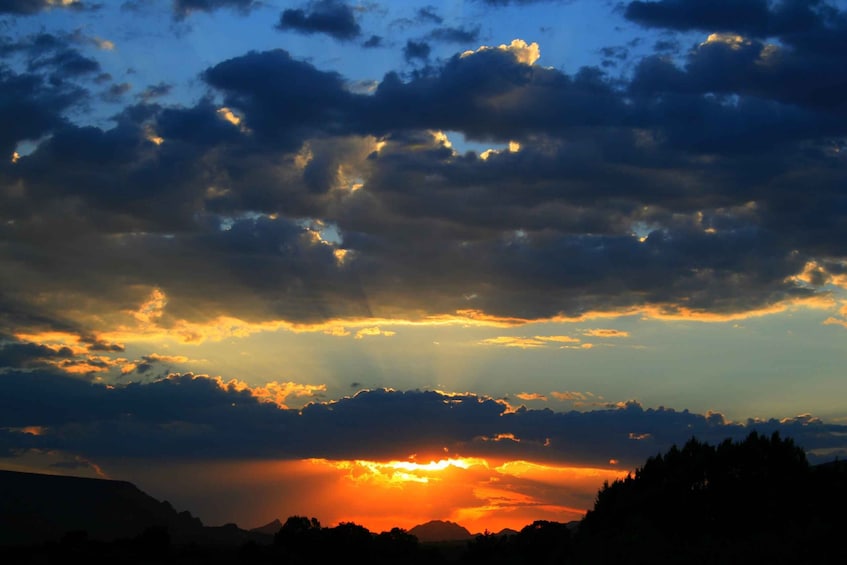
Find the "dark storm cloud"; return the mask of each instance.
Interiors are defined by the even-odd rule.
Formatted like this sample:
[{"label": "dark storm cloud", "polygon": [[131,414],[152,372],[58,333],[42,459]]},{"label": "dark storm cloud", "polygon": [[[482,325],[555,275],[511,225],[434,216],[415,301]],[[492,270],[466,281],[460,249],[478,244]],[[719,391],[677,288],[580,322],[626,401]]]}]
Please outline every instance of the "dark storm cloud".
[{"label": "dark storm cloud", "polygon": [[350,40],[358,37],[361,31],[352,8],[342,0],[317,0],[304,9],[287,9],[282,12],[277,27],[281,30],[290,30],[307,34],[319,33],[326,34],[339,40]]},{"label": "dark storm cloud", "polygon": [[[704,415],[664,408],[645,408],[635,401],[585,412],[519,409],[513,411],[503,402],[474,394],[446,395],[437,392],[372,390],[326,403],[314,402],[297,411],[258,401],[250,392],[206,377],[176,374],[144,384],[107,387],[44,372],[9,372],[0,376],[0,429],[5,429],[0,445],[10,451],[35,447],[60,450],[96,462],[98,457],[138,456],[152,459],[257,458],[406,459],[411,448],[422,456],[441,455],[505,457],[579,465],[607,466],[610,459],[618,459],[623,469],[639,465],[648,457],[694,437],[715,444],[727,438],[740,439],[753,430],[790,437],[808,451],[845,452],[844,425],[825,424],[809,416],[783,420],[728,422],[718,414]],[[38,437],[13,431],[36,426],[44,428]]]}]

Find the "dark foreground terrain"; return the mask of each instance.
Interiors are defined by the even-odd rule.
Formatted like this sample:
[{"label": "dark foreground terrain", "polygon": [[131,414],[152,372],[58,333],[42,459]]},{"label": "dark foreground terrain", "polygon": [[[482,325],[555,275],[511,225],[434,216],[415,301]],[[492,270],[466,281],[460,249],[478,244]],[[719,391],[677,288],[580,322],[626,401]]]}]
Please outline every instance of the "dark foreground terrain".
[{"label": "dark foreground terrain", "polygon": [[682,563],[689,564],[847,564],[847,465],[839,461],[811,467],[802,450],[789,439],[752,433],[745,440],[713,446],[694,440],[651,458],[630,477],[604,486],[598,493],[594,506],[578,524],[537,521],[516,532],[488,533],[451,541],[423,541],[408,531],[397,528],[377,534],[351,522],[325,528],[314,518],[291,516],[285,522],[247,531],[232,525],[216,528],[207,527],[187,512],[178,513],[166,502],[157,501],[126,482],[0,472],[0,564],[36,563],[137,564],[170,563],[320,564],[360,562],[379,564],[475,563],[542,564]]}]

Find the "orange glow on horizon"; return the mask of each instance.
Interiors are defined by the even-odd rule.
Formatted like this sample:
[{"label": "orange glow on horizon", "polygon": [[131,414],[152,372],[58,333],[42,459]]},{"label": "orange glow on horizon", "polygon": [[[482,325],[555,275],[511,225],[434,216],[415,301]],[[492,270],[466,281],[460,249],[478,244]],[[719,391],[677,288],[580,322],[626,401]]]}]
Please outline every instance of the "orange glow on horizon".
[{"label": "orange glow on horizon", "polygon": [[[215,461],[173,463],[144,468],[120,461],[109,471],[111,475],[127,479],[158,498],[169,500],[177,509],[189,509],[208,526],[233,522],[244,528],[258,527],[277,519],[284,523],[291,516],[316,517],[323,527],[332,527],[344,522],[353,522],[376,534],[397,527],[407,530],[432,520],[448,520],[462,525],[472,533],[497,532],[505,528],[518,530],[539,519],[564,523],[580,519],[592,505],[603,483],[626,477],[628,470],[609,466],[593,467],[453,455],[442,458],[416,457],[405,460],[346,460],[312,459],[273,461]],[[215,492],[214,500],[210,500],[209,492]]]},{"label": "orange glow on horizon", "polygon": [[628,471],[616,469],[565,466],[524,461],[492,461],[478,457],[453,457],[425,462],[392,460],[384,461],[311,459],[306,462],[321,472],[332,471],[335,477],[334,486],[325,490],[325,496],[339,502],[336,508],[340,515],[332,522],[353,521],[375,532],[386,531],[394,527],[408,528],[434,519],[449,520],[460,524],[473,533],[494,532],[507,528],[518,530],[536,520],[567,522],[581,518],[605,481],[611,482],[625,476]]}]

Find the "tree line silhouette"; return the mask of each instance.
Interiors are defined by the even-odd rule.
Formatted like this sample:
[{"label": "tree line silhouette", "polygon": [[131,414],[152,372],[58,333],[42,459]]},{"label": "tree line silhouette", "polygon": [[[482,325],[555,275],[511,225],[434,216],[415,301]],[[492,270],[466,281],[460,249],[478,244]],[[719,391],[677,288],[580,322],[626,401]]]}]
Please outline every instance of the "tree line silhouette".
[{"label": "tree line silhouette", "polygon": [[166,527],[150,528],[135,538],[110,543],[92,542],[79,532],[67,535],[62,541],[29,548],[4,548],[0,558],[5,563],[64,562],[76,557],[92,563],[240,563],[290,565],[334,564],[354,561],[379,565],[400,564],[478,563],[519,565],[572,564],[756,564],[847,564],[847,546],[841,537],[847,530],[847,466],[838,460],[822,465],[810,465],[803,450],[789,438],[752,432],[743,441],[728,440],[713,446],[692,438],[681,447],[673,446],[665,453],[651,457],[628,477],[601,486],[592,509],[576,525],[537,520],[511,535],[485,533],[463,542],[423,543],[400,527],[377,534],[351,521],[324,528],[317,519],[291,515],[267,545],[250,541],[236,548],[183,546],[171,544]]}]

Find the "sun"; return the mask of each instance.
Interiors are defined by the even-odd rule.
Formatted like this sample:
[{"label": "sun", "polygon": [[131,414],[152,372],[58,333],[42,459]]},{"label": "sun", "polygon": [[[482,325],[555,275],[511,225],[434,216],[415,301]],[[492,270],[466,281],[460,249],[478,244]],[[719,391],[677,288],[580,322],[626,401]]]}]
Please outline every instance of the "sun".
[{"label": "sun", "polygon": [[333,461],[314,459],[310,461],[319,464],[325,464],[347,472],[350,479],[356,482],[364,482],[382,486],[401,485],[405,483],[428,483],[445,479],[443,473],[454,469],[467,470],[476,467],[488,469],[488,462],[481,458],[460,458],[434,460],[424,463],[413,460],[392,460],[384,462],[363,460]]}]

